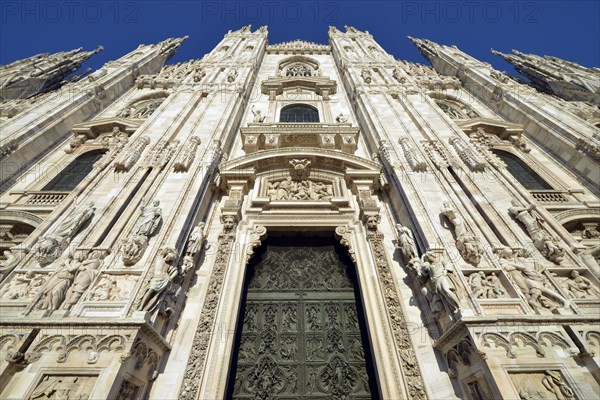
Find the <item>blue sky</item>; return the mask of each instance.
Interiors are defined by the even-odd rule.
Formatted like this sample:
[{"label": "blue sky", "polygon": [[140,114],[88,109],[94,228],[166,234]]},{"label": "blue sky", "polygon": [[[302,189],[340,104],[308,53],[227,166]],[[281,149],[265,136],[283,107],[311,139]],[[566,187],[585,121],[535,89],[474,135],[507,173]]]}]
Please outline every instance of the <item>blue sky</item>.
[{"label": "blue sky", "polygon": [[489,62],[500,70],[510,70],[511,66],[489,52],[491,48],[505,52],[515,49],[529,53],[552,55],[574,61],[589,67],[600,67],[600,1],[371,1],[207,1],[13,1],[1,0],[0,5],[0,63],[5,64],[37,53],[61,51],[81,47],[92,49],[101,44],[106,48],[84,65],[93,69],[134,49],[141,43],[155,43],[168,37],[190,35],[188,39],[170,63],[200,58],[217,44],[228,30],[252,23],[253,30],[264,24],[269,26],[269,44],[298,38],[327,44],[327,27],[333,25],[342,30],[345,24],[369,31],[386,50],[397,58],[410,61],[425,62],[406,36],[429,39],[445,44],[452,44],[481,60]]}]

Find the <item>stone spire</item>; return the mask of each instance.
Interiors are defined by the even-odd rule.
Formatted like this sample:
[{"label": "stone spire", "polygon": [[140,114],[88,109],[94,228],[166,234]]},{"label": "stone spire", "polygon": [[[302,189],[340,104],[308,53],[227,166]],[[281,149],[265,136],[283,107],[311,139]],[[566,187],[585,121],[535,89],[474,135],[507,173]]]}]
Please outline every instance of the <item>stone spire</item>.
[{"label": "stone spire", "polygon": [[173,56],[179,48],[183,42],[190,37],[186,35],[186,36],[179,38],[169,38],[157,44],[160,48],[160,52],[165,56],[167,60]]},{"label": "stone spire", "polygon": [[438,49],[439,45],[436,43],[426,39],[419,39],[408,36],[406,37],[413,42],[419,51],[424,57],[430,61],[432,57],[438,57]]},{"label": "stone spire", "polygon": [[65,52],[60,52],[52,54],[46,53],[33,56],[4,66],[0,66],[0,100],[27,98],[56,89],[62,85],[67,77],[79,69],[83,63],[93,55],[103,50],[103,46],[100,46],[92,51],[84,51],[80,48]]},{"label": "stone spire", "polygon": [[501,57],[514,66],[517,71],[526,77],[543,90],[567,100],[589,102],[600,106],[600,68],[586,68],[576,63],[549,56],[540,57],[536,55],[523,53],[513,49],[511,54],[504,53],[492,50],[492,53]]}]

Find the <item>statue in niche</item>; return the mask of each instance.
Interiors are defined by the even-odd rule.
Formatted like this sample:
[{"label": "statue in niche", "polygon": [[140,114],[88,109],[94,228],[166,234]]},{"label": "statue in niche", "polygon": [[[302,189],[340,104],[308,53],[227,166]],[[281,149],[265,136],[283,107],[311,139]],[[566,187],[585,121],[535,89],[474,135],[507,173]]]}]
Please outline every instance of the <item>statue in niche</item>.
[{"label": "statue in niche", "polygon": [[87,204],[77,208],[64,220],[60,224],[57,229],[53,232],[52,236],[58,236],[62,238],[72,238],[83,225],[86,222],[93,217],[95,210],[94,204],[95,203],[91,202]]},{"label": "statue in niche", "polygon": [[531,211],[535,210],[536,205],[532,204],[526,207],[521,206],[514,198],[511,203],[513,204],[509,209],[510,214],[524,225],[535,246],[545,258],[556,263],[561,263],[565,255],[565,249],[558,241],[542,228],[541,219]]},{"label": "statue in niche", "polygon": [[523,293],[527,299],[530,306],[536,310],[540,310],[540,307],[546,308],[553,311],[557,308],[556,303],[560,303],[561,307],[567,307],[570,302],[557,292],[547,287],[547,280],[542,271],[538,271],[534,266],[523,264],[517,257],[517,253],[508,247],[504,247],[498,251],[500,257],[499,261],[504,270],[507,272],[516,285]]},{"label": "statue in niche", "polygon": [[587,278],[581,275],[578,270],[573,270],[566,279],[562,282],[562,286],[568,291],[571,297],[575,299],[596,298],[600,297],[600,292],[596,286]]},{"label": "statue in niche", "polygon": [[92,250],[85,261],[82,261],[78,269],[78,271],[73,281],[73,283],[69,288],[66,294],[66,299],[62,307],[63,309],[68,310],[79,301],[85,292],[90,286],[99,273],[99,268],[102,263],[103,252],[99,250]]},{"label": "statue in niche", "polygon": [[336,122],[339,123],[346,123],[348,122],[348,118],[343,115],[345,114],[341,113],[336,117]]},{"label": "statue in niche", "polygon": [[253,117],[253,122],[258,123],[262,123],[265,121],[266,117],[266,115],[263,116],[261,111],[257,109],[256,110],[254,104],[251,108],[251,112],[253,113],[254,119]]},{"label": "statue in niche", "polygon": [[162,220],[162,210],[159,206],[161,202],[158,200],[154,200],[151,206],[145,206],[143,203],[141,206],[142,214],[140,218],[136,224],[133,230],[132,234],[137,235],[149,237],[155,232],[158,226]]},{"label": "statue in niche", "polygon": [[473,235],[467,231],[463,220],[455,211],[452,207],[449,202],[444,202],[444,207],[441,212],[441,214],[448,218],[453,226],[456,239],[456,246],[464,260],[475,265],[479,264],[483,250],[478,239]]},{"label": "statue in niche", "polygon": [[122,259],[126,266],[134,264],[141,259],[148,245],[149,238],[155,233],[162,220],[162,209],[159,207],[160,203],[158,200],[154,200],[152,205],[146,206],[143,201],[140,208],[142,213],[135,225],[130,236],[125,239],[121,248],[122,255]]},{"label": "statue in niche", "polygon": [[71,254],[61,262],[57,271],[53,273],[41,288],[39,294],[43,298],[39,307],[40,309],[53,311],[58,310],[65,299],[69,288],[73,282],[76,273],[79,269],[85,259],[85,255],[80,251],[76,251],[75,254]]},{"label": "statue in niche", "polygon": [[82,226],[93,217],[95,210],[94,203],[91,202],[83,206],[75,208],[58,226],[51,234],[44,236],[40,236],[33,248],[39,263],[43,266],[52,263],[59,257],[61,253]]},{"label": "statue in niche", "polygon": [[418,258],[418,254],[417,249],[413,235],[412,231],[407,227],[397,224],[396,228],[399,238],[397,247],[400,249],[406,262],[410,262]]},{"label": "statue in niche", "polygon": [[433,293],[439,295],[441,300],[445,303],[453,314],[458,313],[460,305],[460,300],[457,294],[456,286],[449,276],[449,272],[452,273],[452,270],[447,267],[444,262],[441,261],[438,256],[431,252],[427,252],[422,256],[420,273],[423,277],[429,281],[431,285],[431,289]]},{"label": "statue in niche", "polygon": [[509,209],[509,213],[523,224],[530,235],[534,232],[540,231],[542,229],[538,217],[532,214],[532,210],[534,210],[536,206],[535,204],[531,204],[526,207],[520,205],[516,198],[511,201],[512,206]]},{"label": "statue in niche", "polygon": [[205,226],[205,222],[199,222],[197,226],[194,227],[188,238],[186,253],[192,257],[196,255],[201,248],[205,237],[205,232],[204,234]]},{"label": "statue in niche", "polygon": [[176,249],[167,247],[162,249],[161,249],[159,258],[155,261],[154,272],[148,287],[145,292],[139,308],[145,311],[152,311],[159,305],[159,301],[162,295],[175,280],[178,276],[186,273],[187,271],[180,270],[173,264],[178,255]]},{"label": "statue in niche", "polygon": [[231,69],[227,75],[227,79],[226,77],[228,83],[234,83],[238,75],[238,73],[236,69],[232,69],[232,71]]}]

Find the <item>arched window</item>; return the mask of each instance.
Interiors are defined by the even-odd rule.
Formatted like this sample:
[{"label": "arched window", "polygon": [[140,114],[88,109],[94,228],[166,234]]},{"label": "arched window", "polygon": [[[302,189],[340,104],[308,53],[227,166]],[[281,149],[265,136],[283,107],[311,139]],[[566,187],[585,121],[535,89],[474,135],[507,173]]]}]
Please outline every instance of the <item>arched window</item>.
[{"label": "arched window", "polygon": [[304,105],[300,105],[294,104],[282,108],[280,115],[280,122],[319,122],[318,110],[312,106]]},{"label": "arched window", "polygon": [[492,149],[492,152],[502,160],[507,166],[508,172],[516,178],[519,183],[529,190],[553,190],[553,188],[528,165],[515,155],[501,150]]},{"label": "arched window", "polygon": [[63,170],[41,189],[43,191],[71,191],[92,171],[94,163],[100,159],[107,150],[105,149],[100,149],[87,152],[79,156],[74,160]]}]

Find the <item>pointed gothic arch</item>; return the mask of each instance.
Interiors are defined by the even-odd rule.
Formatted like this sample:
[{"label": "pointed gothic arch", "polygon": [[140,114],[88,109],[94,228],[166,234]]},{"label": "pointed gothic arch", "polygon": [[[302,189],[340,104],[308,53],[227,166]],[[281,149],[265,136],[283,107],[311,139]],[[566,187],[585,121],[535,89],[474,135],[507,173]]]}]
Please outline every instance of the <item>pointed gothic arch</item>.
[{"label": "pointed gothic arch", "polygon": [[508,172],[524,187],[528,190],[553,190],[553,187],[545,180],[532,168],[519,157],[516,155],[510,152],[498,149],[489,149],[506,164]]},{"label": "pointed gothic arch", "polygon": [[92,170],[95,163],[106,153],[107,149],[94,149],[81,154],[73,160],[47,183],[43,186],[42,191],[71,191],[80,183],[81,183]]}]

